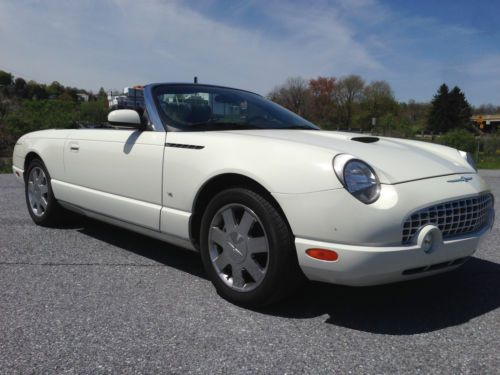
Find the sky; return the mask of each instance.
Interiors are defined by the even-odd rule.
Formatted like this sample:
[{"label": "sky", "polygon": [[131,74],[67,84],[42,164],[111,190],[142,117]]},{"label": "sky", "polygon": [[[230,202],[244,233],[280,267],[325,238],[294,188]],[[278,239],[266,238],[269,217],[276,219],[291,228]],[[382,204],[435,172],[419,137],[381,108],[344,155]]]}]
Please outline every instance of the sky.
[{"label": "sky", "polygon": [[21,77],[47,83],[54,81],[96,91],[102,86],[108,89],[122,89],[127,86],[155,82],[190,82],[197,75],[200,82],[224,85],[250,90],[265,95],[288,77],[301,76],[307,79],[323,76],[341,77],[350,74],[360,74],[366,81],[385,80],[390,83],[398,100],[430,101],[441,83],[462,88],[471,104],[493,103],[500,106],[500,1],[429,0],[318,0],[314,1],[282,0],[76,0],[0,0],[0,68]]}]

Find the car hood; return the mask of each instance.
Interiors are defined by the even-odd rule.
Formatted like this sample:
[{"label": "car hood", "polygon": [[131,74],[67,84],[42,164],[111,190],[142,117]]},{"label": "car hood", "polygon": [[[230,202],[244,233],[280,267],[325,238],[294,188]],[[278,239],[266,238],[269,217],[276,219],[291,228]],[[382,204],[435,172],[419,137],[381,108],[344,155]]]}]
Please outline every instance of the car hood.
[{"label": "car hood", "polygon": [[257,137],[273,138],[279,140],[323,148],[332,151],[332,156],[343,153],[349,154],[368,163],[376,170],[381,183],[392,184],[446,175],[457,174],[475,173],[474,169],[464,160],[457,150],[449,147],[424,142],[382,137],[374,137],[361,134],[337,132],[332,131],[296,130],[275,130],[267,130],[230,131],[235,134]]}]

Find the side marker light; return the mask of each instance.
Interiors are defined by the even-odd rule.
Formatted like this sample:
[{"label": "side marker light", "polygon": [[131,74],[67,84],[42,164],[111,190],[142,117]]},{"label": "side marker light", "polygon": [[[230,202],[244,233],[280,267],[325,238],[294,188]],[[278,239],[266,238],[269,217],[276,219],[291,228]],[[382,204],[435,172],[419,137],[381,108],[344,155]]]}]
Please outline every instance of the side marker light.
[{"label": "side marker light", "polygon": [[306,254],[311,257],[319,260],[328,261],[337,261],[338,259],[338,255],[336,251],[331,250],[315,248],[311,248],[311,249],[306,250]]}]

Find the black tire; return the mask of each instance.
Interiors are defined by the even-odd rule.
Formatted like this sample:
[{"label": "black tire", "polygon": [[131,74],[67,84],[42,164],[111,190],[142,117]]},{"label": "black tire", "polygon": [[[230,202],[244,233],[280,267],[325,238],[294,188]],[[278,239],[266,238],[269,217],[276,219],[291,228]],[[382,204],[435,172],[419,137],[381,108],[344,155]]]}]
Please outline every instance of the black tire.
[{"label": "black tire", "polygon": [[[200,239],[201,255],[205,270],[217,291],[222,297],[236,304],[247,307],[256,308],[272,304],[283,299],[296,289],[304,279],[303,275],[298,265],[293,236],[286,222],[278,210],[262,195],[244,188],[231,188],[217,194],[208,205],[201,220]],[[219,211],[229,205],[242,205],[251,209],[257,217],[267,236],[268,242],[267,269],[264,277],[258,286],[248,291],[239,291],[230,287],[222,280],[213,263],[209,251],[209,233],[212,222]]]},{"label": "black tire", "polygon": [[[25,172],[25,195],[28,211],[34,223],[41,226],[52,227],[62,222],[64,213],[64,209],[59,205],[54,196],[51,184],[51,178],[49,173],[43,162],[40,159],[36,158],[31,160]],[[29,177],[32,171],[37,168],[41,169],[45,175],[47,190],[45,198],[47,203],[43,213],[37,215],[30,203],[29,190]]]}]

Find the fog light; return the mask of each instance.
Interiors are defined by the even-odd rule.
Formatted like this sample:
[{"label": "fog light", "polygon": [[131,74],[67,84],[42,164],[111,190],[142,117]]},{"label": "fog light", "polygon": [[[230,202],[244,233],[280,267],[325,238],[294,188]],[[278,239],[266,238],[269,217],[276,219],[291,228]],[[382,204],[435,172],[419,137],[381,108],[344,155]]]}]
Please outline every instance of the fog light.
[{"label": "fog light", "polygon": [[338,255],[335,251],[331,250],[323,249],[314,248],[306,250],[306,254],[313,258],[325,261],[335,261],[338,259]]},{"label": "fog light", "polygon": [[419,247],[421,249],[427,254],[434,252],[439,250],[443,244],[442,239],[442,235],[440,229],[434,225],[430,224],[424,226],[420,231],[417,238],[416,243]]},{"label": "fog light", "polygon": [[426,234],[422,242],[422,249],[425,253],[429,253],[432,249],[433,241],[433,236],[431,232],[430,232]]}]

